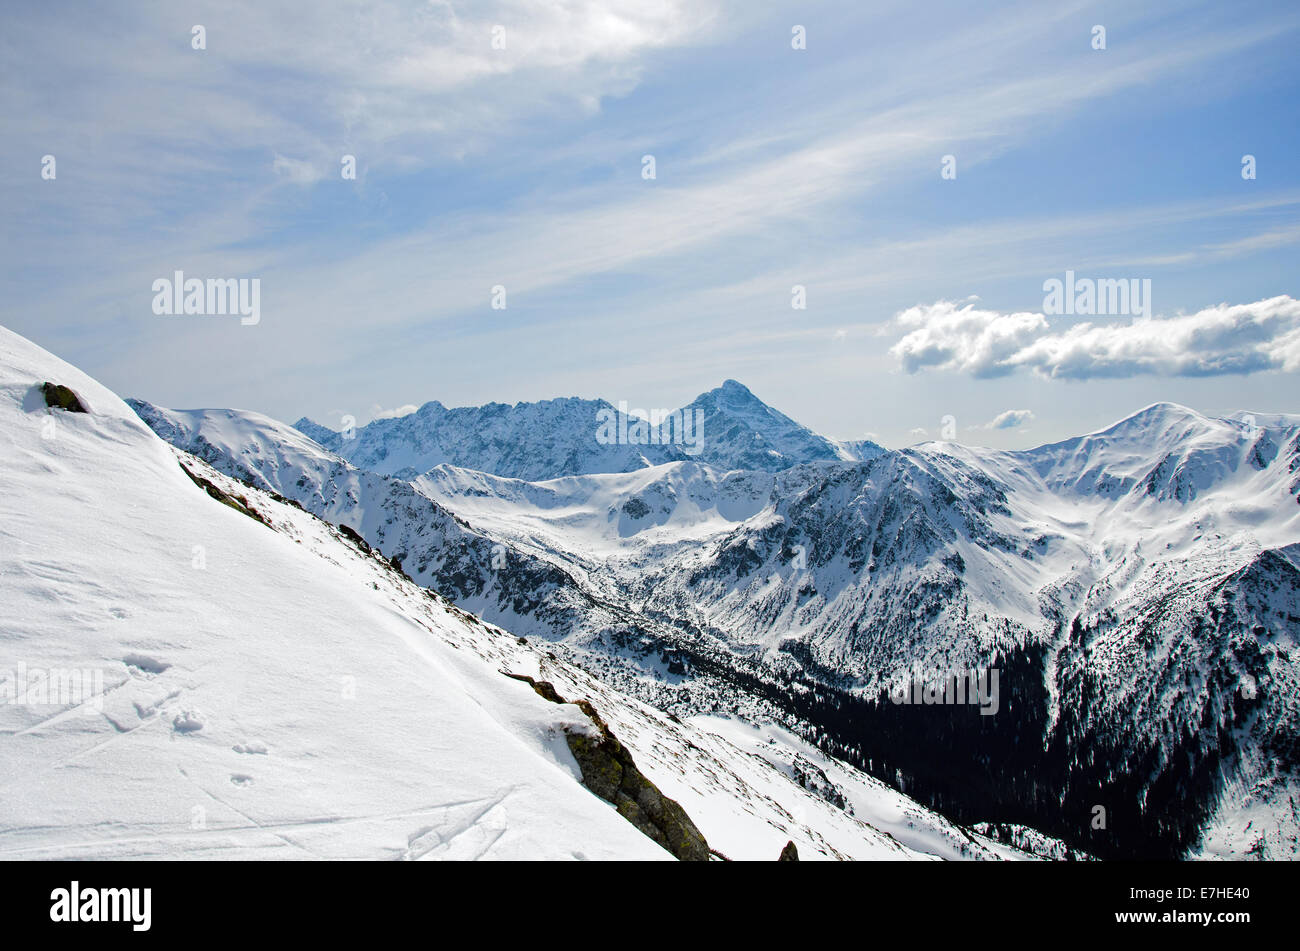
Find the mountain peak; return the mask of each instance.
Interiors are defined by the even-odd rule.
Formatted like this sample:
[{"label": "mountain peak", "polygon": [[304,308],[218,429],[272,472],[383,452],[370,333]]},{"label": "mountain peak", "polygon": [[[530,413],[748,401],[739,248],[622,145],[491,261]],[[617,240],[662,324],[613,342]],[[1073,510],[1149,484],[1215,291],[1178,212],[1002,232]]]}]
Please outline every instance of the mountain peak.
[{"label": "mountain peak", "polygon": [[727,379],[721,385],[698,396],[691,406],[698,407],[724,406],[734,408],[758,408],[770,412],[774,411],[742,383],[733,379]]},{"label": "mountain peak", "polygon": [[1129,415],[1126,419],[1138,419],[1203,418],[1200,413],[1184,405],[1170,401],[1156,401]]},{"label": "mountain peak", "polygon": [[1166,401],[1159,401],[1151,404],[1089,435],[1108,435],[1113,436],[1163,432],[1173,428],[1184,430],[1189,426],[1208,425],[1210,421],[1204,416],[1193,409],[1177,403]]},{"label": "mountain peak", "polygon": [[330,447],[332,443],[337,443],[339,433],[313,421],[308,417],[304,416],[291,425],[296,430],[322,446]]}]

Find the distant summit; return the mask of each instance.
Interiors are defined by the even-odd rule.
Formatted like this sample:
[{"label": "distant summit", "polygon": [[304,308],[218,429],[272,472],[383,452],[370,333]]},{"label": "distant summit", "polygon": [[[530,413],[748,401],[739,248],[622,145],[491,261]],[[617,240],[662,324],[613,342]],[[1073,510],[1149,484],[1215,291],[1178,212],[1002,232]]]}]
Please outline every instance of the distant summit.
[{"label": "distant summit", "polygon": [[571,398],[448,409],[435,400],[406,416],[376,420],[349,433],[350,438],[304,417],[293,428],[359,467],[384,474],[410,478],[445,464],[528,481],[539,481],[566,476],[626,472],[674,461],[696,461],[724,470],[754,470],[774,472],[809,462],[866,460],[885,451],[871,442],[842,444],[819,435],[766,404],[740,382],[730,379],[674,413],[700,425],[687,428],[694,440],[688,446],[672,438],[645,437],[646,426],[624,406],[615,407],[606,401]]}]

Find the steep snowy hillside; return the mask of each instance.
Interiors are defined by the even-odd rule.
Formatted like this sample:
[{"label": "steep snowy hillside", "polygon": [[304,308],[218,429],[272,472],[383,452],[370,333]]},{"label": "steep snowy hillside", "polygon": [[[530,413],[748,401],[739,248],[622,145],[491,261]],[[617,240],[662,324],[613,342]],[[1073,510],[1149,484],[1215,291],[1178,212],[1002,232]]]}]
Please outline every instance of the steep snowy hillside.
[{"label": "steep snowy hillside", "polygon": [[[768,733],[762,756],[726,737],[741,726],[684,723],[629,699],[545,650],[470,616],[413,583],[367,545],[260,488],[253,488],[158,440],[118,398],[80,372],[0,328],[0,603],[0,696],[0,857],[669,858],[669,853],[588,788],[572,737],[601,743],[601,723],[630,750],[645,777],[692,816],[712,849],[733,858],[774,858],[788,840],[807,858],[1017,858],[1023,854],[957,827],[871,778],[802,747],[795,737]],[[296,473],[300,456],[337,467],[327,453],[281,436],[262,444],[254,466]],[[222,462],[221,441],[247,441],[240,417],[202,414],[208,454]],[[88,413],[49,408],[40,385],[48,380],[71,388]],[[193,437],[184,417],[153,418]]]},{"label": "steep snowy hillside", "polygon": [[[397,607],[389,590],[373,586],[380,571],[349,563],[325,526],[300,519],[275,530],[207,496],[182,470],[175,457],[112,392],[6,330],[0,330],[0,535],[1,667],[8,701],[0,709],[0,854],[12,857],[234,856],[333,857],[666,857],[666,853],[579,785],[560,730],[585,728],[576,709],[556,707],[455,650],[448,639],[466,624],[431,602],[423,612]],[[72,388],[90,408],[84,415],[46,409],[38,388],[46,379]],[[76,698],[50,680],[73,670],[102,690]]]}]

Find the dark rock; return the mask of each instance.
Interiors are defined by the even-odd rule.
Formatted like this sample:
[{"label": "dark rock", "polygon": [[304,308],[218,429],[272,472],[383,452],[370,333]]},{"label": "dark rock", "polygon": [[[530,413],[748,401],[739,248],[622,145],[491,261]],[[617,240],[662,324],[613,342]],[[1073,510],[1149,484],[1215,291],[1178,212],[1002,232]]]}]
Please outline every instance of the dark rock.
[{"label": "dark rock", "polygon": [[[664,795],[636,766],[630,751],[617,739],[589,701],[580,699],[574,702],[595,725],[598,735],[566,733],[566,741],[581,770],[583,784],[596,795],[614,805],[620,815],[679,859],[685,861],[709,861],[710,853],[708,843],[680,804]],[[516,679],[529,683],[538,694],[551,702],[566,703],[550,682],[536,681],[526,675],[506,674]]]},{"label": "dark rock", "polygon": [[42,390],[47,406],[77,413],[88,413],[89,411],[74,391],[65,386],[48,382],[43,383]]},{"label": "dark rock", "polygon": [[787,862],[796,862],[800,860],[797,849],[793,841],[788,841],[781,851],[778,861]]},{"label": "dark rock", "polygon": [[642,499],[636,498],[632,498],[622,506],[622,511],[631,518],[635,520],[640,519],[650,513],[651,509]]},{"label": "dark rock", "polygon": [[370,554],[372,550],[370,546],[361,535],[347,525],[339,524],[338,527],[341,534],[358,548],[366,554]]},{"label": "dark rock", "polygon": [[550,682],[546,681],[537,681],[526,675],[506,673],[508,677],[528,683],[543,698],[553,703],[562,704],[566,702]]},{"label": "dark rock", "polygon": [[195,474],[182,464],[180,468],[194,483],[205,491],[210,497],[259,522],[271,528],[270,522],[252,507],[244,496],[234,496],[225,492],[209,480]]}]

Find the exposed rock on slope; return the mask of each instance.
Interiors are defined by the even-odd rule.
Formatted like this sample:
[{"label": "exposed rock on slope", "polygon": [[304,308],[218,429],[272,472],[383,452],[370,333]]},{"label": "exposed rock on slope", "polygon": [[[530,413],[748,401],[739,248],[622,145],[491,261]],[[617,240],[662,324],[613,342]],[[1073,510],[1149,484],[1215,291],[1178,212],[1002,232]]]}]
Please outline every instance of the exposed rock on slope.
[{"label": "exposed rock on slope", "polygon": [[[566,741],[581,770],[583,784],[594,793],[615,806],[620,815],[679,859],[686,861],[708,861],[710,856],[708,843],[679,804],[665,796],[637,767],[629,750],[620,743],[589,701],[579,700],[574,703],[587,715],[595,728],[594,733],[566,730]],[[539,695],[553,702],[562,704],[566,702],[549,682],[538,682],[525,675],[510,675],[530,683]]]}]

